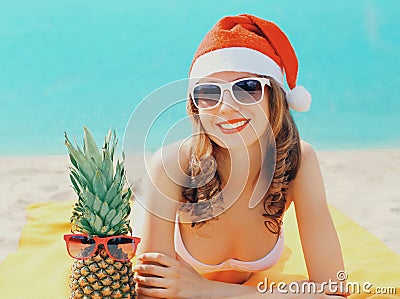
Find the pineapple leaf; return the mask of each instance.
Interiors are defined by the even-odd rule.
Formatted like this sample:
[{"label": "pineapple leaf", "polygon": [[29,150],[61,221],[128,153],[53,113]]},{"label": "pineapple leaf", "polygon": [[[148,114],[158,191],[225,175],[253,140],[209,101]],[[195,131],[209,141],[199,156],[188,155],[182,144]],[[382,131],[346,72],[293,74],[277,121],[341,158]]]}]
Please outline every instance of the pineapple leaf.
[{"label": "pineapple leaf", "polygon": [[90,224],[86,219],[82,217],[82,218],[79,219],[79,221],[82,225],[87,227],[90,228]]},{"label": "pineapple leaf", "polygon": [[82,218],[80,218],[80,219],[77,223],[77,229],[83,232],[84,231],[90,235],[92,230],[90,225],[86,219]]},{"label": "pineapple leaf", "polygon": [[110,209],[114,209],[121,204],[122,200],[121,193],[117,193],[117,194],[112,200],[109,205]]},{"label": "pineapple leaf", "polygon": [[[95,172],[98,168],[95,162],[91,156],[87,156],[85,153],[85,149],[83,152],[82,150],[77,142],[75,141],[78,152],[81,154],[85,161],[88,166],[92,169],[93,173],[95,173]],[[79,168],[79,164],[78,162],[78,166]]]},{"label": "pineapple leaf", "polygon": [[77,173],[78,170],[74,170],[73,172],[75,177],[76,178],[78,179],[81,186],[82,186],[82,190],[84,188],[88,188],[88,189],[91,193],[95,192],[93,191],[93,187],[86,178],[86,177]]},{"label": "pineapple leaf", "polygon": [[95,197],[88,188],[88,187],[85,188],[83,192],[83,199],[84,197],[86,201],[86,205],[89,209],[93,209],[93,206],[96,198]]},{"label": "pineapple leaf", "polygon": [[124,169],[122,168],[121,170],[121,164],[118,163],[119,161],[117,163],[115,177],[114,175],[114,180],[117,184],[117,193],[121,193],[125,183],[125,177],[123,174]]},{"label": "pineapple leaf", "polygon": [[121,210],[119,210],[116,215],[111,222],[110,225],[112,227],[116,226],[116,225],[122,221],[123,213]]},{"label": "pineapple leaf", "polygon": [[111,236],[114,235],[116,235],[116,230],[115,230],[111,228],[112,229],[109,229],[107,234]]},{"label": "pineapple leaf", "polygon": [[105,149],[109,150],[110,142],[112,135],[112,131],[111,129],[107,132],[109,133],[105,136],[104,149]]},{"label": "pineapple leaf", "polygon": [[103,222],[101,218],[97,215],[96,214],[95,220],[93,226],[94,231],[97,235],[101,235],[101,230],[103,226]]},{"label": "pineapple leaf", "polygon": [[127,205],[126,206],[124,210],[123,209],[123,213],[124,215],[123,220],[126,220],[128,217],[131,211],[131,208],[129,204]]},{"label": "pineapple leaf", "polygon": [[107,215],[104,222],[105,225],[109,225],[110,224],[112,219],[114,218],[117,213],[116,210],[111,210]]},{"label": "pineapple leaf", "polygon": [[85,218],[87,218],[88,221],[91,225],[92,226],[95,221],[96,217],[96,214],[94,213],[90,210],[86,210],[86,213],[84,214]]},{"label": "pineapple leaf", "polygon": [[78,213],[74,211],[73,210],[72,215],[70,219],[70,223],[72,223],[78,220],[81,215],[81,213]]},{"label": "pineapple leaf", "polygon": [[91,229],[89,228],[90,229],[84,228],[83,227],[80,231],[83,233],[88,234],[86,235],[91,235]]},{"label": "pineapple leaf", "polygon": [[81,178],[78,173],[78,170],[74,168],[71,167],[70,170],[70,174],[73,175],[74,178],[77,183],[82,187],[86,186],[82,183],[84,182],[86,182],[81,179]]},{"label": "pineapple leaf", "polygon": [[103,150],[103,159],[101,167],[101,171],[103,175],[105,178],[107,188],[110,188],[111,185],[113,180],[113,166],[110,154],[107,150]]},{"label": "pineapple leaf", "polygon": [[119,232],[119,234],[127,234],[127,233],[132,231],[130,227],[129,226],[129,221],[128,221],[125,223],[126,222],[118,224],[110,230],[116,231],[114,232]]},{"label": "pineapple leaf", "polygon": [[122,165],[118,159],[116,166],[116,170],[114,178],[114,180],[119,181],[121,180],[121,171]]},{"label": "pineapple leaf", "polygon": [[78,195],[78,199],[74,206],[71,219],[70,218],[74,230],[87,233],[90,235],[109,236],[115,234],[124,234],[131,231],[128,218],[131,209],[130,204],[130,199],[133,193],[131,189],[124,190],[126,179],[124,164],[125,158],[124,152],[122,152],[122,160],[114,160],[118,143],[115,130],[110,130],[105,137],[102,151],[98,148],[92,135],[88,129],[84,126],[84,138],[83,151],[76,141],[73,146],[65,132],[65,143],[68,149],[70,159],[73,167],[70,168],[70,179],[72,187]]},{"label": "pineapple leaf", "polygon": [[99,215],[103,220],[104,218],[107,214],[109,210],[109,206],[108,206],[107,202],[103,202],[100,210]]},{"label": "pineapple leaf", "polygon": [[119,223],[113,227],[112,228],[113,231],[117,232],[121,232],[121,231],[123,228],[124,224],[123,223]]},{"label": "pineapple leaf", "polygon": [[77,168],[85,177],[88,180],[94,176],[94,172],[92,168],[88,165],[86,157],[79,151],[74,148],[68,139],[67,135],[64,136],[66,137],[65,144],[69,150],[70,156],[71,157],[72,156],[74,160],[77,165]]},{"label": "pineapple leaf", "polygon": [[95,213],[99,213],[101,208],[102,203],[97,195],[96,197],[95,195],[95,198],[92,209]]},{"label": "pineapple leaf", "polygon": [[110,155],[113,161],[114,153],[115,155],[115,150],[117,147],[118,143],[118,139],[116,137],[116,132],[114,129],[113,134],[112,144],[110,150]]},{"label": "pineapple leaf", "polygon": [[107,136],[105,137],[104,148],[106,150],[110,153],[110,157],[113,162],[114,158],[114,154],[116,145],[116,134],[115,130],[111,130],[111,128],[108,132]]},{"label": "pineapple leaf", "polygon": [[73,155],[71,154],[69,154],[69,157],[71,162],[75,168],[78,168],[78,165]]},{"label": "pineapple leaf", "polygon": [[73,186],[73,188],[77,195],[80,196],[81,194],[81,190],[79,185],[76,180],[72,174],[71,172],[70,177],[70,179]]},{"label": "pineapple leaf", "polygon": [[128,199],[128,200],[130,199],[132,195],[132,191],[131,188],[128,188],[126,192],[122,195],[122,198],[123,200]]},{"label": "pineapple leaf", "polygon": [[96,173],[93,180],[93,186],[94,192],[99,198],[104,199],[105,196],[107,192],[107,188],[105,184],[105,180],[101,172],[102,171],[96,171]]},{"label": "pineapple leaf", "polygon": [[102,160],[101,155],[98,148],[96,143],[91,133],[85,125],[84,128],[84,148],[86,157],[90,157],[94,159],[94,161],[98,168],[102,167],[101,166]]},{"label": "pineapple leaf", "polygon": [[115,181],[114,180],[110,187],[104,199],[104,201],[107,201],[108,203],[112,202],[112,201],[118,193],[118,183]]},{"label": "pineapple leaf", "polygon": [[100,233],[103,235],[107,235],[107,233],[108,233],[110,228],[107,226],[103,226],[101,229]]},{"label": "pineapple leaf", "polygon": [[76,203],[74,206],[74,208],[73,212],[78,213],[76,214],[80,214],[84,213],[84,209],[80,204]]},{"label": "pineapple leaf", "polygon": [[79,145],[77,141],[76,142],[76,138],[74,138],[75,144],[78,151],[84,156],[84,150],[83,152]]}]

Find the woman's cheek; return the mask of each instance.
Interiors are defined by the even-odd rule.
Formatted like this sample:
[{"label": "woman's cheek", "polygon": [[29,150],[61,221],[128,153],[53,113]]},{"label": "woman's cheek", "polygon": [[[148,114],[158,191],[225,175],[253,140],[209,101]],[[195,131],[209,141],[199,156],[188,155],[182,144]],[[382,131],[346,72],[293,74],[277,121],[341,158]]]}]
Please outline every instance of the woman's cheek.
[{"label": "woman's cheek", "polygon": [[206,133],[211,134],[213,133],[213,123],[212,121],[214,117],[211,114],[207,113],[203,113],[199,114],[200,121],[202,125],[202,126],[206,132]]}]

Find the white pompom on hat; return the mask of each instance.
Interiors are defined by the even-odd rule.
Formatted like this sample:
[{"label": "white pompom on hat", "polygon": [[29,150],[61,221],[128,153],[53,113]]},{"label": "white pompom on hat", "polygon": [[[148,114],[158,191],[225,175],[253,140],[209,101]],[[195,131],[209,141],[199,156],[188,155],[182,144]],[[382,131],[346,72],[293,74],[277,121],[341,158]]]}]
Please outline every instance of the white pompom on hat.
[{"label": "white pompom on hat", "polygon": [[284,77],[286,77],[286,81],[289,88],[286,92],[287,101],[290,108],[297,111],[305,111],[309,110],[311,103],[311,95],[303,86],[296,86],[298,71],[298,61],[294,50],[289,40],[282,30],[275,24],[269,21],[247,14],[235,16],[227,16],[218,21],[216,25],[208,32],[196,51],[189,73],[189,78],[201,78],[222,71],[228,71],[247,72],[256,74],[269,76],[273,78],[284,88]]},{"label": "white pompom on hat", "polygon": [[311,101],[311,94],[302,86],[297,86],[292,89],[286,92],[286,96],[289,107],[294,110],[301,112],[307,111],[310,109]]}]

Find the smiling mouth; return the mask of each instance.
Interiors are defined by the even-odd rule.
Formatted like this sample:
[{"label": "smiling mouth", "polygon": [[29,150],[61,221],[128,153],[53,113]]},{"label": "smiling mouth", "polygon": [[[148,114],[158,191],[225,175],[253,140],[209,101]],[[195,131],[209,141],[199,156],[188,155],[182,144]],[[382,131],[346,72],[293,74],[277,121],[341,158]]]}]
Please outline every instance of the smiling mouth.
[{"label": "smiling mouth", "polygon": [[238,132],[244,129],[249,122],[251,120],[242,118],[240,119],[234,119],[218,123],[217,125],[221,130],[222,132],[227,134],[234,133]]}]

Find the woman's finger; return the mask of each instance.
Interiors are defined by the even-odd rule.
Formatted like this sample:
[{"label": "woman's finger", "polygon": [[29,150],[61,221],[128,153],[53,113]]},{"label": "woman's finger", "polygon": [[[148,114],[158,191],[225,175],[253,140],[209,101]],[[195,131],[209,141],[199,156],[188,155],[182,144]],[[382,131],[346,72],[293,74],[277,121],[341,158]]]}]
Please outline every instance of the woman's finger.
[{"label": "woman's finger", "polygon": [[168,267],[172,266],[176,263],[176,259],[174,258],[172,258],[164,254],[155,252],[147,252],[149,253],[144,253],[138,256],[137,259],[142,262],[155,262]]},{"label": "woman's finger", "polygon": [[156,265],[148,264],[137,264],[133,267],[133,271],[138,273],[139,275],[144,274],[154,275],[162,277],[166,277],[169,271],[169,269],[168,268]]},{"label": "woman's finger", "polygon": [[139,286],[137,289],[137,292],[145,296],[157,298],[171,298],[167,289],[149,288]]},{"label": "woman's finger", "polygon": [[168,285],[167,284],[165,279],[157,277],[150,277],[138,275],[135,278],[134,276],[134,280],[138,283],[139,287],[145,286],[149,287],[162,288],[167,288]]}]

